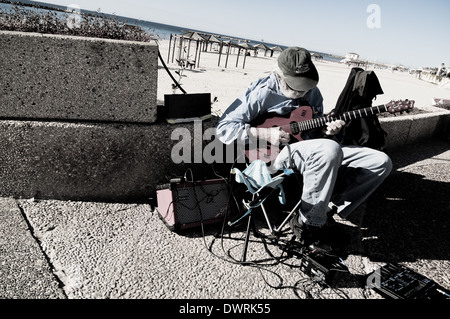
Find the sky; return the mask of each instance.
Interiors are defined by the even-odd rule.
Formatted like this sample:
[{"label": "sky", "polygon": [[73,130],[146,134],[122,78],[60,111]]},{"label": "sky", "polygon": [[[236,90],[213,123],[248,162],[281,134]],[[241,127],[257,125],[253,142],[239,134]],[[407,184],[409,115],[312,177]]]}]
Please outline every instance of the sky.
[{"label": "sky", "polygon": [[438,67],[443,63],[450,68],[450,0],[444,0],[323,0],[319,1],[303,0],[174,0],[129,0],[125,1],[111,0],[40,0],[44,2],[67,6],[74,4],[86,10],[100,10],[101,12],[204,31],[288,46],[301,46],[310,50],[342,55],[352,52],[360,54],[360,58],[375,62],[402,65],[413,68],[428,67]]}]

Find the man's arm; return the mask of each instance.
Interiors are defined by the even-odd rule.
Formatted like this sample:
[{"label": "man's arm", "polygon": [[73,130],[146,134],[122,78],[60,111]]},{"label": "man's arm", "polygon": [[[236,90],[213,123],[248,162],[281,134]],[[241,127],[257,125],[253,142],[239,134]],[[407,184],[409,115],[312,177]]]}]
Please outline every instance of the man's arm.
[{"label": "man's arm", "polygon": [[217,136],[223,144],[230,144],[237,140],[244,143],[247,143],[249,138],[250,122],[256,118],[261,111],[262,106],[261,103],[261,89],[259,86],[260,80],[246,90],[244,94],[233,102],[224,113],[220,119],[216,129]]}]

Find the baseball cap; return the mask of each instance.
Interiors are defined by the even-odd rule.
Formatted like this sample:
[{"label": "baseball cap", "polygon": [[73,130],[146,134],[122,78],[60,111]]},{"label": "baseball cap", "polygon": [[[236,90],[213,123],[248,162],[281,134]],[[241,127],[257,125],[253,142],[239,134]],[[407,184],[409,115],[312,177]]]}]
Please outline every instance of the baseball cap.
[{"label": "baseball cap", "polygon": [[319,81],[319,75],[316,68],[312,62],[310,52],[304,48],[296,47],[290,47],[279,54],[278,61],[278,65],[283,74],[284,79],[291,89],[298,91],[308,91],[317,85]]}]

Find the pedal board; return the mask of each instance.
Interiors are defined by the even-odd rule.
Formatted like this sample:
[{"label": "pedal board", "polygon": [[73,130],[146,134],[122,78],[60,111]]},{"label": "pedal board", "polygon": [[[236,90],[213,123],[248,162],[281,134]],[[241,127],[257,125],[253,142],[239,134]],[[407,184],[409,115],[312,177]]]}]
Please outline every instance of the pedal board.
[{"label": "pedal board", "polygon": [[371,273],[368,278],[368,284],[370,278],[370,287],[384,297],[392,299],[450,299],[450,292],[433,281],[409,268],[395,264],[387,264]]}]

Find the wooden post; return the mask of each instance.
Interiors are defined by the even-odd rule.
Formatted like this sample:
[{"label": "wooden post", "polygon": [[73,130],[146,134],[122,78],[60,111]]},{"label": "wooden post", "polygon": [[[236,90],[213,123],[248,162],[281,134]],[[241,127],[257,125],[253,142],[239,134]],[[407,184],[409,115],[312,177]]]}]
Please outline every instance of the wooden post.
[{"label": "wooden post", "polygon": [[[202,50],[201,49],[199,50],[198,59],[197,65],[199,68],[200,63],[200,59]],[[204,42],[201,42],[201,46],[203,43]]]},{"label": "wooden post", "polygon": [[174,40],[172,54],[172,64],[174,61],[174,57],[176,49],[176,46],[177,38],[175,35]]},{"label": "wooden post", "polygon": [[244,57],[243,68],[244,70],[245,67],[246,59],[248,51],[249,50],[245,49]]},{"label": "wooden post", "polygon": [[170,57],[171,44],[173,35],[171,34],[170,33],[169,47],[168,54],[167,63],[169,63]]},{"label": "wooden post", "polygon": [[196,51],[194,59],[194,68],[196,68],[198,61],[197,62],[197,57],[199,49],[199,40],[197,40],[196,43]]},{"label": "wooden post", "polygon": [[223,42],[221,42],[220,45],[219,52],[218,67],[220,66],[221,57],[222,53],[223,46]]},{"label": "wooden post", "polygon": [[184,37],[182,36],[180,40],[179,51],[179,53],[178,60],[181,61],[182,55],[182,48],[184,41]]},{"label": "wooden post", "polygon": [[231,41],[228,45],[227,54],[225,65],[225,68],[227,68],[228,60],[230,52],[231,46]]},{"label": "wooden post", "polygon": [[189,58],[190,51],[191,45],[191,41],[193,40],[189,39],[188,42],[188,49],[187,51],[186,62]]}]

